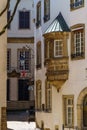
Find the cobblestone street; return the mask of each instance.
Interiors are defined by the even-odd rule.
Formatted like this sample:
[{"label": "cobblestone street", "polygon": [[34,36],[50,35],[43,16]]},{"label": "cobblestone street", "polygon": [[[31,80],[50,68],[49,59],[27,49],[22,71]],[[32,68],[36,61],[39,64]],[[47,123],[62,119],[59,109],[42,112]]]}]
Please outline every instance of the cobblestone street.
[{"label": "cobblestone street", "polygon": [[34,130],[36,127],[35,122],[32,122],[28,123],[28,113],[26,111],[23,111],[19,112],[8,112],[7,115],[7,126],[8,130]]}]

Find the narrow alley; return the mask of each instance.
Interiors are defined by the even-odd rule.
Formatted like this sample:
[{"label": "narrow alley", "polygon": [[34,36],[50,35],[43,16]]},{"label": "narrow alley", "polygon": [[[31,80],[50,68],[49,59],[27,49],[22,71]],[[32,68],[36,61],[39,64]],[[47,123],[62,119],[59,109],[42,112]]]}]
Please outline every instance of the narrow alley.
[{"label": "narrow alley", "polygon": [[11,111],[13,112],[7,112],[7,126],[8,130],[35,130],[36,129],[36,125],[34,121],[32,122],[28,122],[28,115],[27,111],[19,111],[21,112],[15,111]]}]

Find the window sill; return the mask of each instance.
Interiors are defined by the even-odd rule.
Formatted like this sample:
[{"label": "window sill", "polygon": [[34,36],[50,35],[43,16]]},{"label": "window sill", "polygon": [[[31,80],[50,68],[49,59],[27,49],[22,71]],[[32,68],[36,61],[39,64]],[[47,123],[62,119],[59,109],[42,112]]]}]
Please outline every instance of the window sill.
[{"label": "window sill", "polygon": [[85,58],[85,57],[84,53],[80,54],[71,54],[71,60],[80,60]]},{"label": "window sill", "polygon": [[70,8],[70,11],[73,11],[84,7],[84,5],[80,5],[82,6],[78,6],[76,7]]}]

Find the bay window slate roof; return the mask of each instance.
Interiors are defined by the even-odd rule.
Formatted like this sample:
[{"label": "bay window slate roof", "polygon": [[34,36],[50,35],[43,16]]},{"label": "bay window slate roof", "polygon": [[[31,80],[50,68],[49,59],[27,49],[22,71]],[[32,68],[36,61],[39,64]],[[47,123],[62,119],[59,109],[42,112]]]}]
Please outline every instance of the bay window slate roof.
[{"label": "bay window slate roof", "polygon": [[69,32],[70,30],[68,26],[61,13],[61,11],[59,14],[50,25],[47,30],[46,30],[44,34],[54,32]]}]

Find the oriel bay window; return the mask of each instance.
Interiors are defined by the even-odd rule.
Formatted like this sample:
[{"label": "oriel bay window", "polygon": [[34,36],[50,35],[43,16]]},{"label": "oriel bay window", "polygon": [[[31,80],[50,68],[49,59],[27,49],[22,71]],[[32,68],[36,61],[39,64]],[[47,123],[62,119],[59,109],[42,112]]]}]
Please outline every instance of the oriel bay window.
[{"label": "oriel bay window", "polygon": [[81,26],[78,26],[74,28],[75,27],[72,28],[71,37],[71,58],[74,59],[79,59],[84,58],[85,52],[85,48],[84,50],[85,46],[85,44],[84,40],[85,42],[84,37],[85,36],[84,29],[84,25],[79,25]]},{"label": "oriel bay window", "polygon": [[67,56],[67,46],[66,42],[64,46],[64,39],[54,39],[56,40],[52,39],[50,40],[45,40],[45,45],[44,49],[45,53],[45,59],[56,58]]},{"label": "oriel bay window", "polygon": [[68,95],[67,96],[63,96],[63,108],[64,122],[64,126],[67,127],[73,127],[74,125],[74,121],[73,123],[74,117],[74,97],[71,95],[72,96]]}]

